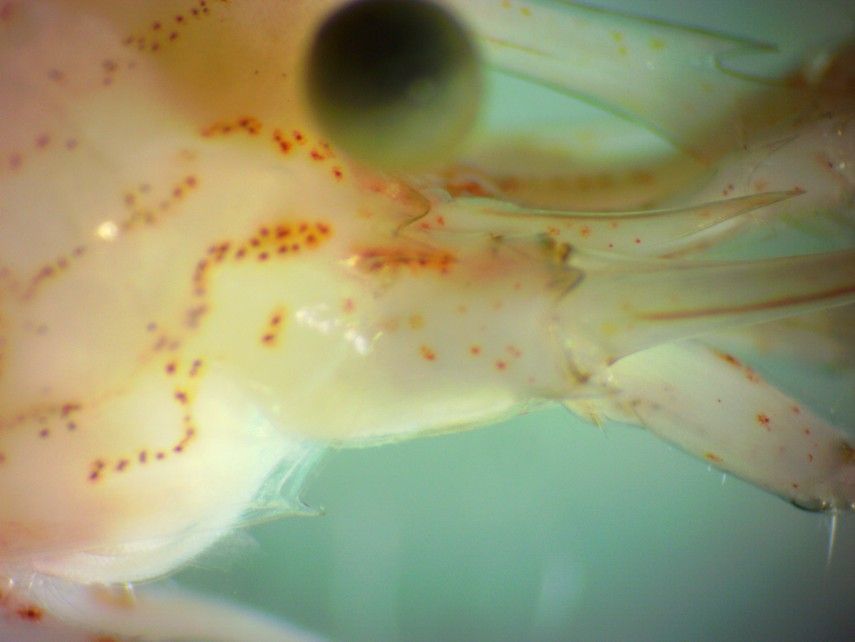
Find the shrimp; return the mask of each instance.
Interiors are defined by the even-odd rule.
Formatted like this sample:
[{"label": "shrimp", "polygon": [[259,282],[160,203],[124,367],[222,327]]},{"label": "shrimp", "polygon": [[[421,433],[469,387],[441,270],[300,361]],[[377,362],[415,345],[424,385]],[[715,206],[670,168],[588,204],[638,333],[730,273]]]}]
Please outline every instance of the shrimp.
[{"label": "shrimp", "polygon": [[[855,506],[855,446],[846,428],[775,387],[726,347],[728,332],[782,327],[792,318],[812,319],[855,303],[855,249],[847,240],[809,255],[764,253],[724,260],[715,252],[745,233],[827,215],[851,232],[855,138],[850,51],[843,47],[773,83],[724,64],[734,50],[763,51],[765,45],[579,6],[486,1],[384,4],[419,7],[464,25],[462,40],[474,42],[466,71],[483,66],[603,105],[613,132],[633,128],[666,144],[654,154],[609,155],[575,148],[588,125],[564,132],[567,141],[515,140],[473,123],[475,112],[440,112],[439,144],[413,144],[431,113],[387,139],[346,135],[365,125],[338,102],[324,121],[325,93],[310,97],[313,37],[342,2],[35,0],[0,4],[0,163],[0,577],[0,639],[304,639],[308,634],[244,608],[181,591],[130,587],[180,569],[244,523],[308,511],[299,496],[307,476],[327,449],[375,445],[486,425],[533,408],[559,404],[598,425],[611,420],[637,424],[712,464],[811,511],[849,511]],[[850,345],[819,329],[807,333],[837,356]],[[460,84],[462,105],[476,99],[480,80]],[[443,89],[418,87],[421,96]]]}]

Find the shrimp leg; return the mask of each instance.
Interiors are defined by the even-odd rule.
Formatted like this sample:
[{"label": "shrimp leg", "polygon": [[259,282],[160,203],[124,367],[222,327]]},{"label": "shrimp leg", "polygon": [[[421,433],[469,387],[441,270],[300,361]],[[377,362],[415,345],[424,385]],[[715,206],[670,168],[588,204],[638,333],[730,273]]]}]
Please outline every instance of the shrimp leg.
[{"label": "shrimp leg", "polygon": [[615,391],[605,398],[566,402],[568,407],[578,414],[642,425],[655,434],[722,469],[754,483],[808,510],[852,510],[855,506],[855,445],[852,436],[838,429],[768,383],[758,373],[729,354],[692,341],[663,345],[622,359],[609,369],[610,381]]}]

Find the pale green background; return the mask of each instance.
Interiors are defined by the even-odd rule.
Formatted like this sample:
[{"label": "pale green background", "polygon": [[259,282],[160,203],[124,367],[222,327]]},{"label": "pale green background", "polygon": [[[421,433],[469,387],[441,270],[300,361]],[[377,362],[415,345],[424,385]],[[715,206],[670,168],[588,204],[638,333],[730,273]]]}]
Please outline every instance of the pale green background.
[{"label": "pale green background", "polygon": [[[249,530],[257,545],[242,540],[225,544],[183,574],[182,579],[260,607],[338,640],[855,640],[855,519],[841,519],[833,560],[826,566],[829,518],[805,513],[733,478],[727,478],[638,430],[612,425],[603,432],[574,420],[566,412],[555,410],[533,414],[484,430],[368,450],[333,453],[310,482],[305,499],[326,511],[324,517],[289,519]],[[781,43],[789,51],[836,36],[852,25],[845,19],[848,2],[672,2],[597,2]],[[855,380],[813,370],[782,370],[766,363],[766,373],[794,388],[807,388],[820,409],[851,425],[855,412]]]}]

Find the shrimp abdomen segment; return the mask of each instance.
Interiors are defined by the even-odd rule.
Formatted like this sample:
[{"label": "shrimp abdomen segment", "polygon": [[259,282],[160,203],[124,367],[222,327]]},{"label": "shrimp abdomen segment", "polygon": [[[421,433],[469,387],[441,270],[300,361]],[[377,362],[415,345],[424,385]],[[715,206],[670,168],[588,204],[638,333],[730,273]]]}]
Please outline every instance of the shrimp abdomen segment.
[{"label": "shrimp abdomen segment", "polygon": [[5,459],[0,474],[4,500],[0,508],[0,532],[9,536],[0,540],[0,557],[4,564],[24,564],[43,573],[87,583],[127,582],[162,575],[187,561],[238,524],[276,467],[282,473],[269,483],[280,484],[316,453],[310,444],[284,438],[275,423],[258,410],[246,393],[212,365],[191,360],[142,371],[124,391],[103,399],[85,399],[29,416],[0,430],[0,447]]},{"label": "shrimp abdomen segment", "polygon": [[154,588],[149,586],[134,590],[125,585],[112,588],[99,586],[87,587],[50,577],[29,575],[19,578],[0,578],[0,642],[42,642],[49,640],[76,642],[148,640],[229,640],[250,639],[260,642],[307,642],[319,639],[275,618],[244,607],[174,586]]}]

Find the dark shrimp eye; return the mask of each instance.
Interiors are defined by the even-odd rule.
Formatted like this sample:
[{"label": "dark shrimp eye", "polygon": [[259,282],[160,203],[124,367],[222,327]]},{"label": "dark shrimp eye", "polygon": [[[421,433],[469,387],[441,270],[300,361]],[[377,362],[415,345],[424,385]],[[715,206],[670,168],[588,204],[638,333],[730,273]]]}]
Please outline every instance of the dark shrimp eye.
[{"label": "dark shrimp eye", "polygon": [[481,71],[476,49],[468,33],[448,11],[431,2],[420,0],[357,0],[334,12],[322,24],[309,51],[306,74],[308,100],[319,125],[332,142],[357,159],[386,169],[413,169],[439,163],[453,152],[473,124],[478,111],[481,88]]}]

